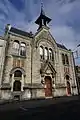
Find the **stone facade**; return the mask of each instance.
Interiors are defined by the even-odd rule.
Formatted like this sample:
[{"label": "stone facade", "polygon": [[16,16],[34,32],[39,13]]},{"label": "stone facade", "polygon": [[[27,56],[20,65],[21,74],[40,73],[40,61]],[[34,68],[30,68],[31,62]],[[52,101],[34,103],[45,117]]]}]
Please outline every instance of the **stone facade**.
[{"label": "stone facade", "polygon": [[[13,98],[18,97],[21,99],[41,98],[43,98],[61,96],[71,95],[73,94],[77,94],[77,90],[75,74],[73,58],[72,52],[70,50],[66,49],[65,49],[63,45],[59,46],[54,39],[47,28],[43,26],[35,35],[28,36],[24,36],[16,33],[17,32],[13,33],[12,31],[7,31],[9,32],[5,34],[4,39],[1,38],[1,41],[4,41],[4,44],[0,46],[1,49],[3,54],[0,54],[1,63],[0,68],[0,98],[3,99],[15,99]],[[25,43],[26,47],[26,55],[24,56],[18,55],[15,51],[14,53],[13,45],[15,40],[19,41],[19,44],[24,43]],[[45,50],[45,48],[51,49],[53,52],[54,59],[52,60],[49,59],[45,60],[45,56],[43,60],[41,60],[40,55],[40,46],[43,46]],[[46,89],[45,78],[46,76],[50,77],[52,86],[51,89],[52,94],[50,95],[47,94],[47,97],[45,94]],[[63,65],[62,60],[62,54],[67,54],[69,62],[68,66],[67,64]],[[14,82],[16,81],[20,81],[21,83],[21,90],[14,90]],[[71,90],[70,94],[67,93],[67,82],[66,75],[70,76],[69,77],[68,81],[69,81]],[[16,71],[21,71],[21,77],[14,77]],[[23,60],[23,66],[22,63],[21,63]],[[13,64],[17,63],[16,64],[16,65]]]},{"label": "stone facade", "polygon": [[38,19],[37,19],[35,23],[39,25],[38,31],[33,35],[30,31],[30,33],[11,27],[12,26],[8,24],[5,30],[4,38],[0,37],[0,42],[1,44],[3,40],[3,45],[0,45],[0,72],[0,98],[3,99],[22,99],[41,98],[50,98],[58,96],[69,96],[75,94],[77,94],[77,88],[75,75],[74,64],[73,55],[71,51],[72,50],[69,50],[63,45],[56,43],[56,41],[51,34],[47,25],[51,20],[51,19],[46,16],[45,15],[42,9],[41,8],[41,13]]}]

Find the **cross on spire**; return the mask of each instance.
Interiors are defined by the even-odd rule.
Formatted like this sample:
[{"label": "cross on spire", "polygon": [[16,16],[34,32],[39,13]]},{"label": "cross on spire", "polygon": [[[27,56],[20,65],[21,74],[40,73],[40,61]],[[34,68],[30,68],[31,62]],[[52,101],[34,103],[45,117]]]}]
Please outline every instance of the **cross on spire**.
[{"label": "cross on spire", "polygon": [[41,12],[39,17],[38,18],[35,22],[35,23],[39,25],[38,31],[42,26],[47,26],[47,24],[52,20],[50,18],[46,16],[44,11],[43,8],[43,2],[41,2]]},{"label": "cross on spire", "polygon": [[41,4],[41,14],[44,15],[45,15],[45,13],[43,9],[43,1]]}]

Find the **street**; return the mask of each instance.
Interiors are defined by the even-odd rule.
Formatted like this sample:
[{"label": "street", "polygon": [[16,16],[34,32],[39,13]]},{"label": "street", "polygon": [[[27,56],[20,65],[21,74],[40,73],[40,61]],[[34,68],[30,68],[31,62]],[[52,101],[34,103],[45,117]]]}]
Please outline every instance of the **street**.
[{"label": "street", "polygon": [[[17,119],[22,120],[49,120],[51,119],[58,120],[62,119],[60,120],[75,120],[79,119],[80,113],[80,103],[79,99],[76,99],[70,100],[71,97],[70,96],[69,100],[65,101],[67,102],[63,101],[62,102],[60,101],[59,103],[60,98],[57,99],[58,102],[56,103],[50,104],[49,102],[53,101],[55,100],[42,100],[43,101],[40,100],[34,102],[39,102],[41,101],[40,106],[37,105],[37,106],[33,103],[34,101],[29,101],[30,102],[32,102],[30,103],[34,105],[32,107],[30,106],[29,108],[29,102],[28,105],[28,107],[23,105],[25,105],[25,104],[21,103],[22,104],[16,103],[12,105],[14,106],[16,105],[15,109],[11,109],[14,108],[10,105],[11,106],[10,110],[7,106],[9,106],[9,104],[6,106],[7,108],[6,110],[5,107],[3,107],[4,109],[4,111],[1,110],[1,106],[0,109],[0,120],[19,120]],[[42,101],[47,102],[48,101],[48,103],[48,104],[43,106],[42,103]],[[26,102],[26,106],[27,104],[28,101],[27,101]],[[78,97],[74,97],[72,98],[76,98]],[[2,105],[4,106],[6,105]]]}]

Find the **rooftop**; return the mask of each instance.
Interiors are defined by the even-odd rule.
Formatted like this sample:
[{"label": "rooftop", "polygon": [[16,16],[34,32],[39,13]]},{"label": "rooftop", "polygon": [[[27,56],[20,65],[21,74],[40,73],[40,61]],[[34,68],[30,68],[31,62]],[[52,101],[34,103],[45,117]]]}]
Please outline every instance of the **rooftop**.
[{"label": "rooftop", "polygon": [[[32,32],[26,32],[22,30],[12,27],[11,28],[9,32],[12,33],[14,33],[24,36],[32,38],[33,36]],[[58,43],[57,42],[57,47],[58,47],[62,49],[68,50],[65,46]]]},{"label": "rooftop", "polygon": [[32,32],[28,33],[30,32],[26,32],[16,28],[12,27],[11,26],[10,32],[18,34],[24,36],[28,37],[32,37],[33,36]]}]

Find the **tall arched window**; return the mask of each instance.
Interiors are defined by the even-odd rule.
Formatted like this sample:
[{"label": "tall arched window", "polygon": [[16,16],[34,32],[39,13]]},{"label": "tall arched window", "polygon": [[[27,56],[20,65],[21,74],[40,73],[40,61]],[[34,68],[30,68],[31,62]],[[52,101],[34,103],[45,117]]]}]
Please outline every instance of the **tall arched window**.
[{"label": "tall arched window", "polygon": [[53,53],[51,47],[49,50],[49,59],[52,60],[53,60]]},{"label": "tall arched window", "polygon": [[65,56],[66,55],[62,54],[62,60],[63,66],[65,63]]},{"label": "tall arched window", "polygon": [[45,48],[44,55],[45,53],[45,60],[49,59],[48,58],[48,48]]},{"label": "tall arched window", "polygon": [[19,49],[19,41],[15,40],[13,44],[13,48],[15,49]]},{"label": "tall arched window", "polygon": [[22,56],[26,56],[26,47],[25,43],[21,43],[20,50],[20,55]]},{"label": "tall arched window", "polygon": [[40,58],[43,59],[44,52],[43,47],[44,46],[40,46]]},{"label": "tall arched window", "polygon": [[65,56],[65,60],[66,64],[70,65],[69,64],[69,62],[67,54]]},{"label": "tall arched window", "polygon": [[14,54],[19,55],[19,50],[20,46],[19,45],[19,41],[17,40],[15,40],[13,44],[13,52]]}]

